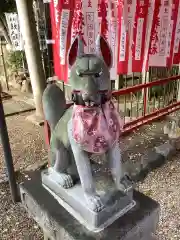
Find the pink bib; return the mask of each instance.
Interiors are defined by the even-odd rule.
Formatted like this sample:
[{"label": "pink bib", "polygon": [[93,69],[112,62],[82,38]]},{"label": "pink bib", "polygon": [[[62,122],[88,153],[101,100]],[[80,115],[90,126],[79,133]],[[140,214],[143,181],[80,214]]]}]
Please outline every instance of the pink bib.
[{"label": "pink bib", "polygon": [[106,152],[119,138],[121,130],[123,123],[112,101],[110,101],[99,107],[86,107],[78,105],[74,105],[73,111],[72,124],[72,131],[73,137],[76,142],[82,146],[83,150],[92,153],[96,153],[101,154]]}]

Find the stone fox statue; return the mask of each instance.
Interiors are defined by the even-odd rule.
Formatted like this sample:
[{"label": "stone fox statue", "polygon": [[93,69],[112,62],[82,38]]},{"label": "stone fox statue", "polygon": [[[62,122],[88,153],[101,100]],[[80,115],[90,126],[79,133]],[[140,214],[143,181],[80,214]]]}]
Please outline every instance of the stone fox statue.
[{"label": "stone fox statue", "polygon": [[101,211],[105,206],[96,192],[91,169],[90,154],[96,154],[100,155],[105,153],[108,159],[113,179],[118,190],[126,191],[132,185],[129,179],[124,173],[122,169],[121,157],[121,153],[118,142],[121,125],[118,114],[111,99],[111,93],[110,70],[112,62],[112,58],[111,51],[108,44],[104,38],[98,36],[96,44],[96,54],[85,54],[83,44],[80,38],[76,38],[70,49],[68,58],[70,69],[70,84],[72,88],[72,97],[75,105],[66,109],[66,102],[64,94],[56,83],[48,85],[44,92],[43,99],[43,105],[45,117],[48,122],[51,129],[50,154],[50,166],[49,170],[53,176],[54,180],[63,188],[70,188],[74,185],[75,179],[79,178],[88,204],[90,209],[96,212]]}]

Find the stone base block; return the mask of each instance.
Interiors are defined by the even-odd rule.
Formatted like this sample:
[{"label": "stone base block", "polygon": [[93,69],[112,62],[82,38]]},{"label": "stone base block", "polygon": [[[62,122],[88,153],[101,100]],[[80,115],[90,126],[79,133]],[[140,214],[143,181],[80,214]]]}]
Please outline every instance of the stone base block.
[{"label": "stone base block", "polygon": [[89,231],[73,217],[68,211],[64,209],[52,195],[42,186],[41,177],[41,173],[38,171],[30,175],[31,181],[26,181],[20,185],[21,198],[23,206],[25,207],[30,216],[32,216],[42,229],[48,238],[52,240],[59,240],[63,239],[68,240],[133,240],[153,240],[153,234],[156,230],[159,219],[159,204],[155,201],[139,192],[134,191],[134,199],[136,202],[136,206],[130,211],[126,214],[119,218],[112,224],[108,227],[102,231],[98,233],[94,233]]},{"label": "stone base block", "polygon": [[101,197],[102,201],[106,207],[102,211],[98,212],[93,211],[88,207],[86,199],[85,199],[83,190],[80,183],[78,183],[73,187],[69,189],[65,189],[60,186],[54,179],[51,173],[47,170],[42,172],[42,181],[43,185],[54,197],[59,203],[62,206],[74,217],[83,225],[90,231],[95,232],[99,232],[111,224],[120,217],[121,217],[129,211],[135,206],[135,201],[132,200],[132,194],[129,196],[124,194],[119,191],[110,191],[106,193],[102,191],[104,190],[98,191],[99,196]]},{"label": "stone base block", "polygon": [[166,158],[164,159],[167,159],[171,157],[172,157],[172,154],[173,156],[176,150],[170,143],[169,140],[168,142],[161,145],[157,147],[155,147],[155,149],[156,153],[160,154]]}]

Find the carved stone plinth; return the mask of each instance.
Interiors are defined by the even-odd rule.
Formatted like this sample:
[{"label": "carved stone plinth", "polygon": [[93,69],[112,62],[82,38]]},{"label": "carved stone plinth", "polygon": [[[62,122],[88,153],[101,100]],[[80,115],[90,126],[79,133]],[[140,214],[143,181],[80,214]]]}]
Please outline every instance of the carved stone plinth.
[{"label": "carved stone plinth", "polygon": [[124,194],[119,191],[113,190],[113,189],[107,192],[102,188],[97,191],[101,199],[105,206],[105,208],[99,212],[95,212],[90,209],[89,208],[85,198],[83,190],[80,183],[78,183],[73,187],[69,189],[65,189],[61,187],[53,177],[53,172],[52,174],[46,170],[42,174],[42,181],[43,185],[52,195],[59,203],[62,206],[75,218],[90,231],[95,232],[99,232],[103,230],[103,229],[107,227],[120,217],[121,217],[129,211],[135,206],[135,202],[132,198],[132,192],[127,195]]}]

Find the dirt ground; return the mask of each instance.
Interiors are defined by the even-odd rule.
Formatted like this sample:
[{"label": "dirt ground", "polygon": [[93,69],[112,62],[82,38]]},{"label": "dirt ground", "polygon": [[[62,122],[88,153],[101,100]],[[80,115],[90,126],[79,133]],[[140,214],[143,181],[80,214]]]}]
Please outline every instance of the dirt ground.
[{"label": "dirt ground", "polygon": [[[180,191],[179,185],[180,179],[180,153],[171,159],[171,161],[159,169],[149,174],[143,183],[139,184],[139,189],[146,194],[159,202],[161,206],[161,210],[160,223],[157,232],[157,238],[161,240],[176,240],[180,239],[180,202],[178,198]],[[44,132],[42,127],[35,126],[26,120],[28,113],[9,117],[7,117],[7,123],[15,168],[16,170],[20,169],[21,173],[30,165],[36,162],[41,162],[47,155],[47,151],[44,142]],[[11,201],[9,188],[7,184],[0,184],[0,240],[39,240],[43,239],[42,231],[34,221],[28,217],[25,211],[18,205],[14,205]],[[138,161],[142,155],[144,150],[167,140],[165,136],[163,136],[162,131],[163,121],[147,126],[137,132],[125,137],[121,144],[124,146],[124,158],[127,158],[133,161]],[[3,173],[4,169],[4,159],[1,144],[0,146],[0,173]]]}]

